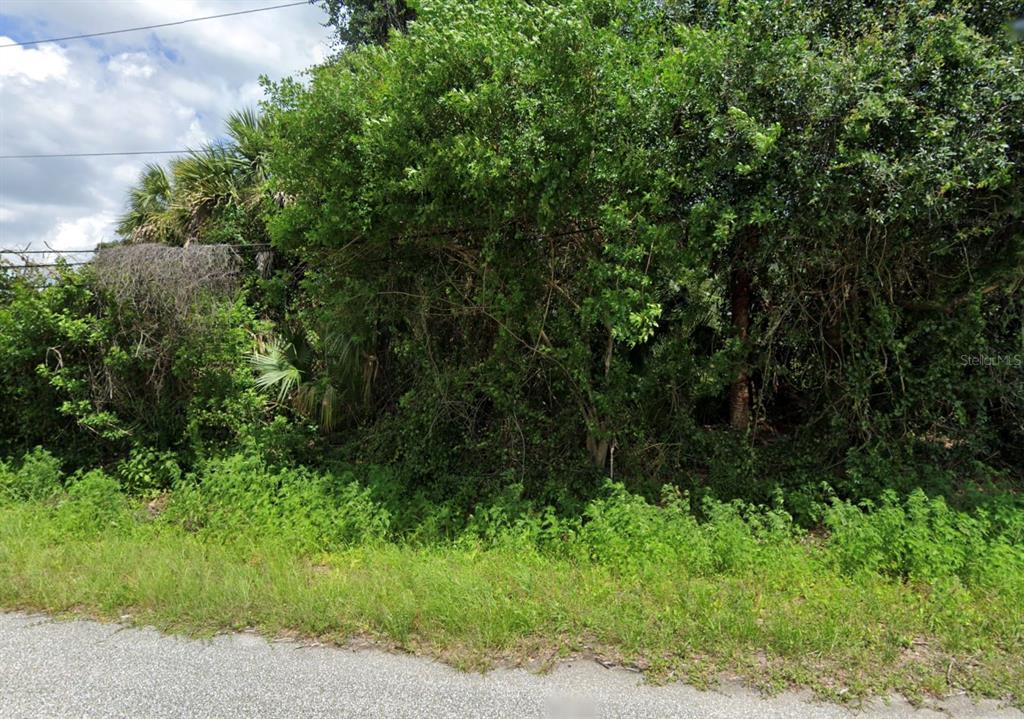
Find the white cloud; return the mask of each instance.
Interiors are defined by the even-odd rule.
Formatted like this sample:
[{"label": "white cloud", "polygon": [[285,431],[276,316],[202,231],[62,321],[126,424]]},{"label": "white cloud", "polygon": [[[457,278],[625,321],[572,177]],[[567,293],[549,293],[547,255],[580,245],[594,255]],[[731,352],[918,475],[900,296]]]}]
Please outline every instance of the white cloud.
[{"label": "white cloud", "polygon": [[[50,45],[37,47],[9,47],[4,49],[4,54],[0,63],[0,87],[3,87],[4,79],[12,79],[28,84],[67,77],[69,62],[61,47]],[[9,44],[15,41],[11,38],[0,35],[0,44]]]},{"label": "white cloud", "polygon": [[112,213],[99,213],[70,220],[59,222],[44,240],[46,246],[58,250],[75,250],[93,247],[107,237],[107,232],[116,219]]},{"label": "white cloud", "polygon": [[239,89],[238,94],[239,99],[244,106],[255,106],[264,99],[264,92],[262,87],[257,80],[245,84]]},{"label": "white cloud", "polygon": [[149,60],[149,56],[143,52],[125,52],[110,59],[106,65],[109,71],[126,79],[147,79],[153,76],[157,69]]},{"label": "white cloud", "polygon": [[127,186],[135,182],[139,177],[139,169],[136,162],[120,162],[114,166],[111,170],[112,177],[118,182]]},{"label": "white cloud", "polygon": [[199,119],[193,115],[188,127],[179,137],[177,141],[177,145],[183,147],[198,147],[203,145],[209,143],[211,139],[204,129]]},{"label": "white cloud", "polygon": [[193,79],[186,77],[172,75],[168,78],[163,86],[167,94],[190,106],[205,106],[217,103],[222,90],[208,79]]},{"label": "white cloud", "polygon": [[[134,33],[61,43],[0,50],[0,154],[15,154],[159,150],[198,146],[223,135],[223,118],[233,110],[257,104],[264,94],[256,79],[263,73],[275,79],[295,74],[324,58],[328,39],[321,10],[313,6],[296,7]],[[123,210],[126,192],[147,162],[167,162],[168,156],[124,157],[0,161],[0,247],[44,246],[78,249],[112,237],[117,215]],[[68,2],[61,0],[4,0],[0,5],[0,31],[18,41],[154,24],[242,9],[223,0],[141,0],[137,2]]]}]

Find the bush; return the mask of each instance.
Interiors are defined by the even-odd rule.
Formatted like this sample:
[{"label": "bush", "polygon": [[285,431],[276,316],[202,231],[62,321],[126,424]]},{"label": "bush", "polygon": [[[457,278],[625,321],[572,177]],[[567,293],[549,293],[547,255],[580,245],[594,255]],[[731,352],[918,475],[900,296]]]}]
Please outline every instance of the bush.
[{"label": "bush", "polygon": [[117,466],[116,475],[124,491],[133,495],[149,495],[172,488],[183,477],[175,453],[167,451],[163,452],[144,447],[135,447],[128,458],[121,461]]},{"label": "bush", "polygon": [[921,490],[915,490],[903,501],[892,491],[885,492],[878,504],[866,500],[857,506],[836,500],[826,513],[825,522],[831,532],[827,547],[833,560],[841,571],[850,574],[866,571],[927,582],[957,578],[968,583],[1000,581],[1000,577],[1020,573],[1024,568],[1024,551],[1020,543],[1024,522],[1024,511],[1011,503],[1003,502],[970,514],[951,509],[942,497],[930,498]]},{"label": "bush", "polygon": [[54,496],[61,488],[62,473],[59,460],[46,450],[39,446],[24,456],[18,470],[12,470],[6,463],[0,463],[0,501],[22,501],[41,500]]},{"label": "bush", "polygon": [[790,548],[798,531],[789,515],[781,511],[737,502],[723,503],[707,497],[701,506],[707,521],[699,522],[691,510],[688,496],[669,486],[663,488],[661,506],[652,505],[639,496],[629,493],[621,484],[606,485],[606,496],[593,501],[587,506],[584,522],[579,533],[578,548],[583,556],[625,572],[632,572],[667,563],[678,565],[690,574],[709,574],[739,571],[763,565],[772,559],[775,553]]},{"label": "bush", "polygon": [[522,497],[521,487],[514,486],[491,503],[477,507],[457,541],[460,546],[509,549],[602,564],[622,574],[640,574],[669,564],[688,575],[722,574],[765,566],[793,548],[800,531],[788,514],[782,511],[735,501],[726,503],[707,497],[701,505],[704,522],[692,511],[689,496],[670,486],[663,487],[660,505],[654,505],[617,483],[607,482],[601,495],[587,504],[582,517],[560,516],[550,506],[539,512]]},{"label": "bush", "polygon": [[[408,31],[381,48],[354,49],[311,71],[308,83],[286,82],[271,90],[269,172],[273,189],[290,200],[269,216],[269,233],[304,267],[296,314],[309,326],[329,324],[364,342],[370,377],[368,421],[345,438],[370,462],[394,465],[422,487],[475,503],[498,490],[508,468],[538,502],[587,499],[604,474],[662,483],[691,475],[695,490],[711,486],[719,496],[766,502],[765,491],[797,464],[814,489],[827,479],[843,497],[862,499],[894,485],[902,492],[977,476],[971,465],[996,474],[1022,465],[1024,394],[1018,363],[1024,296],[1020,283],[1022,196],[1024,89],[1024,44],[1012,43],[994,18],[1011,11],[1009,2],[834,3],[751,0],[735,3],[479,2],[426,3]],[[794,510],[812,523],[818,498],[816,490],[799,496]],[[747,320],[734,313],[737,304],[752,307]]]},{"label": "bush", "polygon": [[580,547],[588,558],[626,571],[669,562],[686,564],[698,572],[704,571],[712,565],[711,549],[685,502],[680,498],[674,497],[662,507],[653,506],[640,497],[627,492],[621,484],[609,484],[606,488],[607,495],[591,502],[587,507],[579,539]]},{"label": "bush", "polygon": [[191,528],[218,535],[248,536],[255,532],[264,538],[279,540],[297,551],[326,551],[348,545],[378,541],[387,535],[390,516],[350,474],[320,474],[305,468],[271,470],[260,458],[237,454],[207,462],[188,480],[179,483],[165,517],[166,521],[180,522]]},{"label": "bush", "polygon": [[271,466],[292,466],[313,463],[322,459],[323,448],[320,444],[320,438],[314,427],[290,420],[281,414],[265,422],[255,422],[245,428],[239,438],[239,451],[250,455],[263,457]]},{"label": "bush", "polygon": [[[564,556],[573,552],[579,532],[580,519],[560,516],[550,506],[539,512],[533,502],[524,498],[523,484],[513,483],[493,498],[477,505],[456,535],[455,544],[463,548],[500,549],[521,553],[541,553],[549,555]],[[445,534],[437,531],[437,525],[442,517],[449,528],[458,522],[460,513],[452,503],[434,505],[433,510],[421,514],[421,526],[410,534],[419,540],[432,538],[443,541]]]},{"label": "bush", "polygon": [[[785,511],[737,501],[722,502],[706,496],[697,512],[687,494],[667,485],[657,505],[615,483],[606,483],[600,496],[589,502],[581,515],[562,516],[549,506],[540,511],[517,484],[478,506],[468,517],[450,502],[440,504],[400,492],[393,473],[364,465],[323,473],[306,467],[276,468],[254,454],[237,454],[206,461],[184,479],[172,454],[139,447],[110,476],[97,468],[71,480],[61,502],[51,502],[60,531],[74,536],[111,528],[135,526],[126,493],[145,494],[174,487],[160,521],[219,538],[270,541],[298,554],[325,552],[387,540],[418,544],[453,544],[464,549],[496,549],[599,564],[623,575],[655,575],[667,566],[684,575],[727,575],[821,561],[845,576],[878,575],[930,584],[951,582],[1024,593],[1024,508],[1019,498],[1004,494],[977,500],[979,507],[970,512],[953,510],[942,497],[930,497],[919,488],[903,498],[890,489],[876,502],[867,499],[857,504],[835,498],[824,513],[825,539],[801,543],[802,531]],[[7,502],[38,502],[61,497],[62,475],[58,459],[39,447],[25,456],[16,468],[0,462],[0,499]],[[777,508],[785,503],[781,493],[773,499]]]},{"label": "bush", "polygon": [[71,535],[84,535],[98,532],[105,529],[130,526],[132,520],[128,501],[116,479],[97,469],[87,473],[72,483],[68,489],[66,500],[57,509],[57,526],[65,533]]}]

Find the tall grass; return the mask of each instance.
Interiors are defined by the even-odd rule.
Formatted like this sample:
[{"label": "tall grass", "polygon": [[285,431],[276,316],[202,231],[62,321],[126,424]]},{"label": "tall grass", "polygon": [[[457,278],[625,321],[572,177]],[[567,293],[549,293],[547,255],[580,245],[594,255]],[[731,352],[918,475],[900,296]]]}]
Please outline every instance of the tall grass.
[{"label": "tall grass", "polygon": [[480,508],[453,539],[395,530],[393,518],[354,477],[275,469],[245,456],[219,460],[150,503],[127,498],[112,477],[96,471],[68,480],[39,473],[39,456],[17,469],[0,468],[0,606],[120,618],[179,631],[206,633],[243,627],[341,641],[357,636],[439,656],[467,668],[508,661],[542,665],[572,652],[591,654],[644,668],[655,680],[681,676],[706,682],[726,671],[766,687],[809,686],[824,694],[855,696],[884,691],[945,693],[957,688],[1014,699],[1024,698],[1024,551],[1020,540],[1021,514],[1011,501],[968,516],[920,493],[860,508],[837,502],[826,515],[827,535],[807,535],[783,511],[710,501],[697,508],[672,490],[655,506],[612,484],[578,519],[522,510],[513,501]]}]

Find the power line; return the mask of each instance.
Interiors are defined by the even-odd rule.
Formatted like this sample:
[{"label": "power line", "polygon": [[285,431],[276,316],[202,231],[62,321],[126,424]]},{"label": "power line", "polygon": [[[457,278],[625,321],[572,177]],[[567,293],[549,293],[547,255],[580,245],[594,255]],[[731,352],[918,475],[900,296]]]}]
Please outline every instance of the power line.
[{"label": "power line", "polygon": [[206,20],[241,15],[310,4],[307,0],[303,1],[227,13],[186,19],[178,21],[100,32],[12,43],[0,45],[0,48],[33,45],[45,43],[58,42],[117,34],[179,25]]},{"label": "power line", "polygon": [[49,268],[72,266],[80,266],[92,263],[85,261],[81,261],[79,262],[45,263],[36,263],[15,265],[11,264],[7,265],[0,265],[0,269],[8,270],[13,269],[26,269]]},{"label": "power line", "polygon": [[0,254],[12,254],[16,255],[33,254],[55,254],[59,255],[68,254],[75,254],[92,253],[96,252],[96,249],[80,250],[12,250],[0,249]]},{"label": "power line", "polygon": [[[0,254],[13,254],[17,255],[28,254],[70,254],[93,253],[97,252],[100,248],[95,248],[76,250],[61,250],[57,249],[35,250],[27,250],[5,249],[0,248]],[[272,247],[271,243],[217,243],[221,247],[228,247],[237,249],[252,248],[261,248]],[[112,245],[113,248],[121,245]]]},{"label": "power line", "polygon": [[174,154],[181,154],[191,152],[185,148],[181,150],[128,151],[122,152],[67,153],[41,154],[0,155],[0,159],[27,159],[60,158],[96,157],[119,156],[155,155]]}]

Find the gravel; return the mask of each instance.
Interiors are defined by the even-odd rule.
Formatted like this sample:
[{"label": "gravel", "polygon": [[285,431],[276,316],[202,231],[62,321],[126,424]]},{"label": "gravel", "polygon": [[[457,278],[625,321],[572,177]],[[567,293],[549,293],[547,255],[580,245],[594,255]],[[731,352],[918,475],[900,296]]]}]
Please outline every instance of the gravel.
[{"label": "gravel", "polygon": [[994,702],[974,703],[962,696],[933,709],[914,709],[902,699],[874,703],[861,711],[815,701],[807,694],[788,693],[766,699],[737,685],[708,693],[683,684],[647,686],[637,674],[584,661],[566,662],[544,676],[523,670],[498,670],[485,674],[463,673],[432,660],[374,650],[305,646],[290,642],[269,642],[252,633],[224,635],[206,641],[164,635],[152,629],[138,629],[86,621],[57,621],[45,616],[0,613],[0,718],[33,719],[76,717],[214,718],[257,717],[463,718],[488,717],[590,719],[595,718],[776,719],[887,718],[1021,719],[1024,714]]}]

